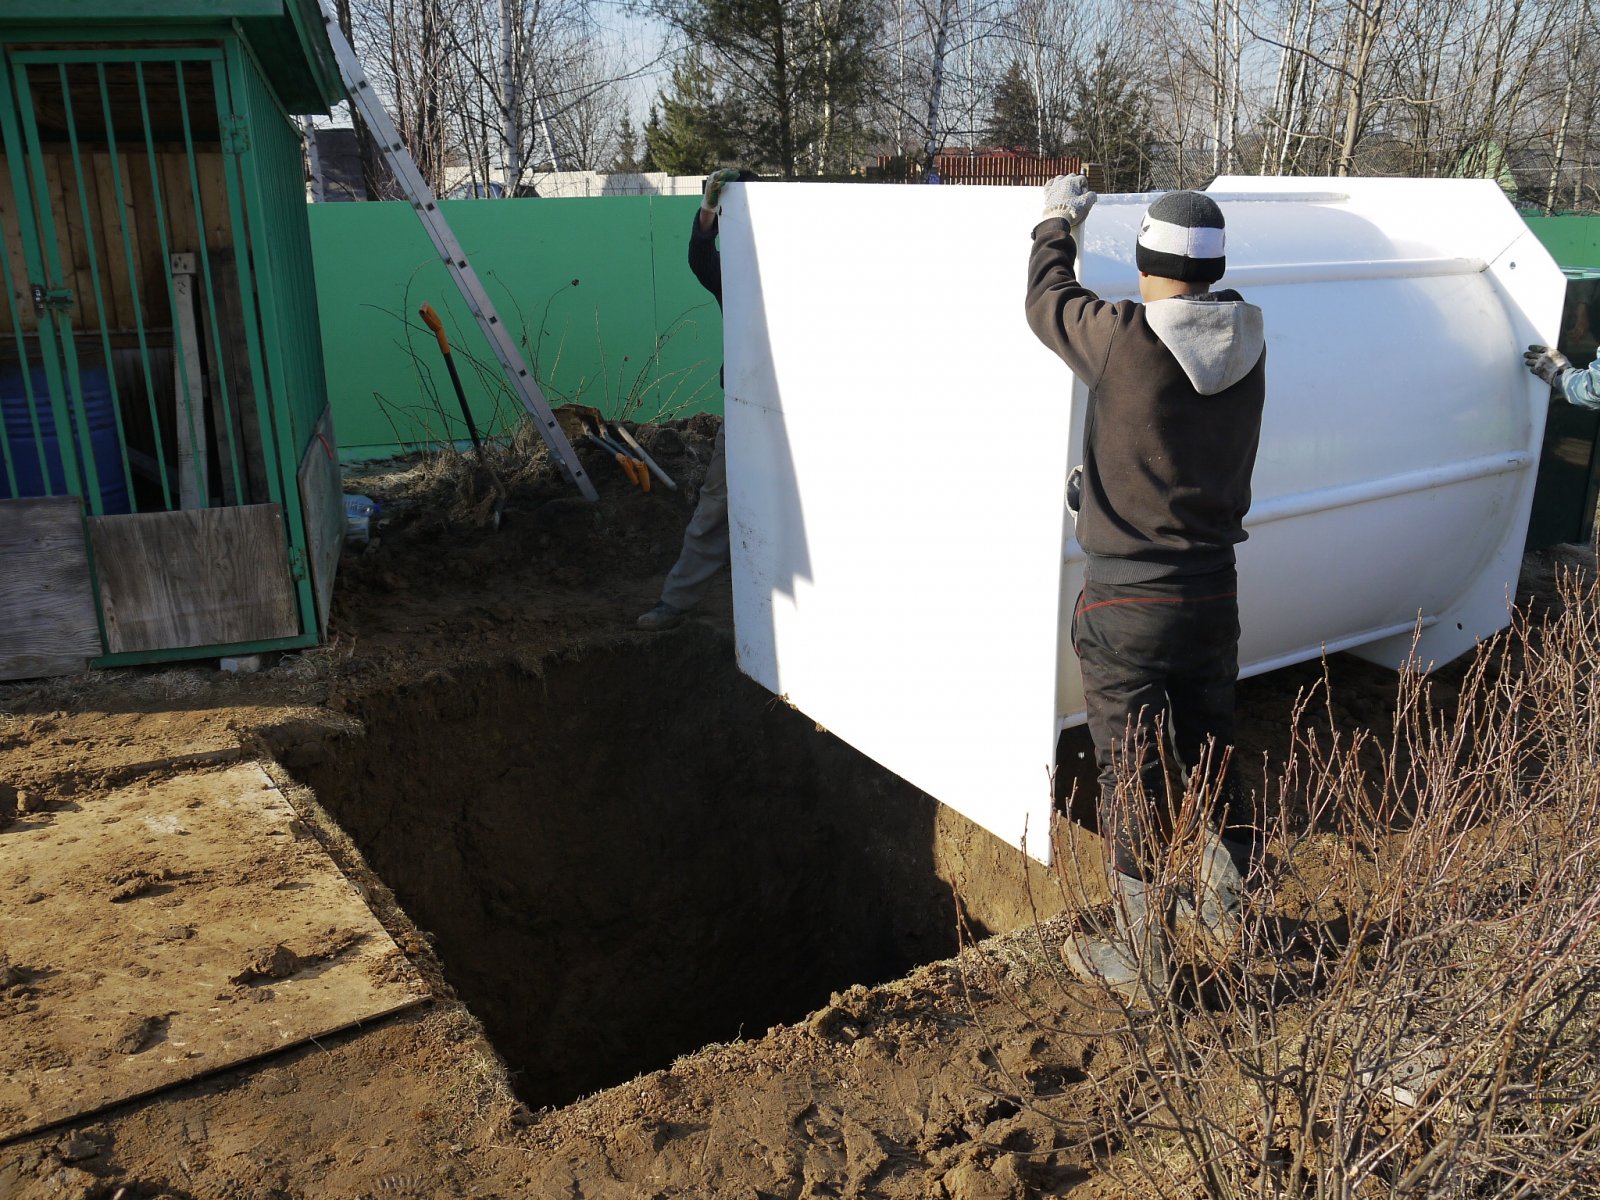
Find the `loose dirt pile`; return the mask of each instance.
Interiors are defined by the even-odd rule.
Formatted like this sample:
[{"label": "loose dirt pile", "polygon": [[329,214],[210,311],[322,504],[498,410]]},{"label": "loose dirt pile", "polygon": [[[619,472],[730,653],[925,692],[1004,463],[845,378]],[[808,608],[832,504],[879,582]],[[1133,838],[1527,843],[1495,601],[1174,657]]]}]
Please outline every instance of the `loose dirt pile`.
[{"label": "loose dirt pile", "polygon": [[[998,1198],[1128,1195],[1108,1138],[1101,1078],[1132,1054],[1115,1012],[1091,1009],[1056,957],[1063,900],[1055,884],[736,675],[725,594],[685,629],[653,639],[632,630],[676,554],[715,426],[700,418],[645,441],[684,490],[639,492],[596,452],[581,452],[603,495],[598,507],[574,499],[548,468],[522,473],[494,533],[465,462],[369,472],[348,485],[383,502],[372,545],[343,559],[330,644],[245,677],[185,666],[0,688],[0,883],[27,870],[7,852],[8,827],[95,805],[111,790],[260,756],[312,835],[342,867],[437,998],[427,1006],[0,1147],[0,1197],[113,1198],[835,1196]],[[1258,780],[1284,755],[1297,696],[1326,682],[1325,734],[1389,728],[1396,699],[1394,674],[1339,656],[1244,683],[1239,737]],[[8,961],[0,940],[0,1036],[53,964]],[[240,979],[271,982],[306,957],[343,948],[261,945],[259,959],[226,964]],[[1523,598],[1548,606],[1558,566],[1593,567],[1592,554],[1530,555]],[[154,1011],[119,1032],[119,1053],[139,1054],[163,1036]],[[119,883],[133,902],[173,883],[131,864]],[[1459,667],[1436,680],[1436,700],[1448,706]]]}]

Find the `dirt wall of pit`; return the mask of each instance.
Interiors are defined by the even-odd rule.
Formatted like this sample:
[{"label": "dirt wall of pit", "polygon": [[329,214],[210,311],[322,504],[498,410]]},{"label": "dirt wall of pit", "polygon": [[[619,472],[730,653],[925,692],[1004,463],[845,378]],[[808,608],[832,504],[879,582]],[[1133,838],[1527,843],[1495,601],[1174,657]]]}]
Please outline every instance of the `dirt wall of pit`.
[{"label": "dirt wall of pit", "polygon": [[276,748],[285,766],[316,791],[420,927],[432,936],[449,980],[484,1023],[530,1106],[555,1104],[661,1066],[707,1043],[762,1035],[770,1025],[798,1020],[848,984],[880,982],[955,952],[963,925],[977,936],[1012,928],[1059,908],[1059,893],[1042,869],[794,712],[735,670],[731,638],[705,625],[691,624],[669,635],[593,647],[529,667],[509,662],[455,668],[350,697],[343,731],[285,732]]}]

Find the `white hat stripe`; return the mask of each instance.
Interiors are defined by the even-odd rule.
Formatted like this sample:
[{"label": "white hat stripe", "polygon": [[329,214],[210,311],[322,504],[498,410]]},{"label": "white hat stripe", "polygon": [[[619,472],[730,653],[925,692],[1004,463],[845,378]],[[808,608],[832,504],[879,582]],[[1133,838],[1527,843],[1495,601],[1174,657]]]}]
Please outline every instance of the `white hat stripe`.
[{"label": "white hat stripe", "polygon": [[1223,257],[1225,250],[1224,229],[1206,226],[1185,226],[1147,217],[1137,240],[1140,245],[1157,252],[1191,258],[1203,259]]}]

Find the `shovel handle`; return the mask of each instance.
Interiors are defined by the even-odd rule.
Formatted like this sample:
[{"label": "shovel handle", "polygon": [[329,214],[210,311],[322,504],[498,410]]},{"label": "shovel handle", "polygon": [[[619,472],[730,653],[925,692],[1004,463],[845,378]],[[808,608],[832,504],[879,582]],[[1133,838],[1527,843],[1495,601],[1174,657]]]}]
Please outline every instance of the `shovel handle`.
[{"label": "shovel handle", "polygon": [[419,309],[419,314],[424,322],[433,332],[443,353],[448,356],[450,352],[450,347],[442,320],[430,304],[424,302]]}]

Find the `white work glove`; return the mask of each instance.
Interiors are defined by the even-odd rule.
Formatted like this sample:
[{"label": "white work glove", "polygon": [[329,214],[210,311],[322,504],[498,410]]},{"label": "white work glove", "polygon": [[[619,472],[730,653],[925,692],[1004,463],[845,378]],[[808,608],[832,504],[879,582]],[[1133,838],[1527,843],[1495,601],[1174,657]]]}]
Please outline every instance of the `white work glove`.
[{"label": "white work glove", "polygon": [[1086,177],[1080,174],[1055,176],[1045,187],[1043,219],[1054,218],[1065,218],[1073,227],[1081,224],[1099,197],[1096,193],[1088,189]]},{"label": "white work glove", "polygon": [[1530,345],[1524,356],[1525,364],[1530,371],[1552,387],[1558,385],[1562,375],[1572,367],[1570,360],[1557,349],[1541,345]]},{"label": "white work glove", "polygon": [[708,175],[703,193],[701,211],[717,214],[720,209],[720,197],[723,189],[727,184],[738,181],[739,171],[735,169],[723,169]]}]

